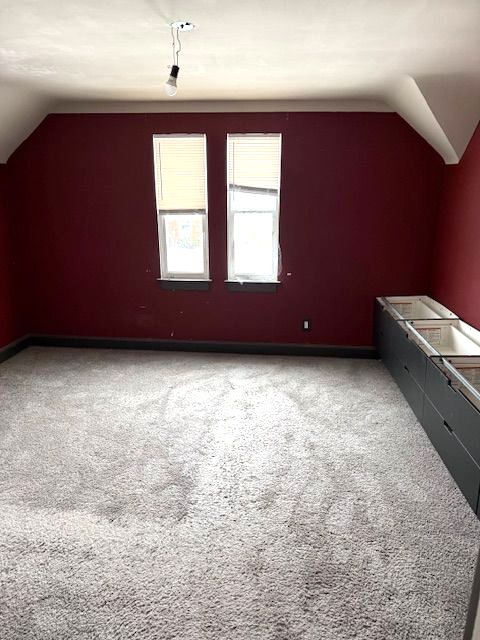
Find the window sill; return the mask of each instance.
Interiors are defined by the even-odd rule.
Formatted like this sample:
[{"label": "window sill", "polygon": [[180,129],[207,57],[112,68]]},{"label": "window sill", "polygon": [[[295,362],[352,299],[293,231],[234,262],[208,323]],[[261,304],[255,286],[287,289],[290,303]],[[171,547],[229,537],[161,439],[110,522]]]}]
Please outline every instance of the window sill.
[{"label": "window sill", "polygon": [[277,290],[280,283],[279,281],[250,281],[230,280],[226,280],[225,283],[228,291],[235,292],[246,292],[269,293],[275,293]]},{"label": "window sill", "polygon": [[167,279],[157,278],[157,282],[159,282],[162,289],[173,291],[208,291],[210,288],[211,280],[199,279]]}]

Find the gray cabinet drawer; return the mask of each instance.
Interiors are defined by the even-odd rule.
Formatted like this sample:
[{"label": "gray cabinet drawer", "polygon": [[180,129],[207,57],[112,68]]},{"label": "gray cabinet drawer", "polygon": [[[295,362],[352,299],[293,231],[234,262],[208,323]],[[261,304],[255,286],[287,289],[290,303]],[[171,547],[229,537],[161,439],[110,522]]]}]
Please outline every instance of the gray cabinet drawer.
[{"label": "gray cabinet drawer", "polygon": [[432,360],[428,360],[427,368],[425,392],[433,405],[453,430],[457,438],[461,441],[476,463],[480,465],[480,413],[467,399],[460,391],[456,391],[450,384],[447,377]]},{"label": "gray cabinet drawer", "polygon": [[393,376],[392,368],[394,365],[395,356],[388,339],[384,336],[381,336],[379,342],[378,349],[380,357],[387,368]]},{"label": "gray cabinet drawer", "polygon": [[413,411],[419,421],[421,422],[423,417],[424,391],[419,386],[402,363],[395,357],[392,360],[391,368],[389,369],[393,377]]},{"label": "gray cabinet drawer", "polygon": [[390,358],[395,357],[402,364],[419,385],[423,388],[425,380],[427,355],[408,337],[404,322],[395,320],[377,301],[376,313],[375,332],[379,354],[389,370],[391,370]]},{"label": "gray cabinet drawer", "polygon": [[476,513],[477,509],[480,486],[480,468],[475,462],[453,432],[448,424],[432,405],[429,399],[425,397],[422,423],[426,432],[449,471],[472,508]]},{"label": "gray cabinet drawer", "polygon": [[388,312],[384,310],[382,306],[376,301],[375,318],[375,337],[377,349],[380,357],[389,370],[393,353],[393,348],[391,336],[394,331],[396,322]]},{"label": "gray cabinet drawer", "polygon": [[400,360],[404,365],[410,374],[422,388],[426,385],[425,384],[427,356],[417,345],[404,334],[403,339],[399,346],[399,352],[398,356]]},{"label": "gray cabinet drawer", "polygon": [[375,328],[375,339],[378,350],[381,356],[389,347],[388,335],[389,331],[388,329],[389,325],[393,320],[390,315],[381,305],[377,300],[375,306],[374,326]]}]

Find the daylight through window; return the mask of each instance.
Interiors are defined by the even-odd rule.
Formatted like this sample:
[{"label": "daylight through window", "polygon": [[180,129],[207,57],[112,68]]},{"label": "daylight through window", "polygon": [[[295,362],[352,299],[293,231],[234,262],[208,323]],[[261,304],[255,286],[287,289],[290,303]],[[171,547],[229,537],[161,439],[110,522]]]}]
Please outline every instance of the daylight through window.
[{"label": "daylight through window", "polygon": [[206,136],[202,134],[169,135],[154,135],[154,158],[161,275],[162,279],[209,279],[208,254],[207,192],[206,185]]},{"label": "daylight through window", "polygon": [[229,134],[227,138],[227,192],[228,220],[228,280],[249,280],[271,282],[278,280],[278,241],[281,151],[281,134]]}]

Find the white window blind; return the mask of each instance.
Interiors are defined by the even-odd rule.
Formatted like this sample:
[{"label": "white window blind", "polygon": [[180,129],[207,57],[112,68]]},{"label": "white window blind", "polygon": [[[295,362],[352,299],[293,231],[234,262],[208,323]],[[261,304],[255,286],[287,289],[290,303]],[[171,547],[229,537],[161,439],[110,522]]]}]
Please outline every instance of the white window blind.
[{"label": "white window blind", "polygon": [[154,150],[155,183],[158,221],[160,263],[162,279],[209,279],[208,258],[207,192],[206,183],[206,136],[202,134],[168,134],[154,136],[153,142]]},{"label": "white window blind", "polygon": [[261,135],[230,135],[228,137],[229,144],[228,165],[229,186],[254,190],[278,191],[280,178],[280,134],[270,135],[265,134]]},{"label": "white window blind", "polygon": [[281,134],[228,134],[227,141],[228,232],[228,280],[276,281],[278,277],[278,230],[281,162]]},{"label": "white window blind", "polygon": [[206,147],[204,135],[166,135],[154,137],[154,143],[156,178],[157,206],[159,211],[206,211]]}]

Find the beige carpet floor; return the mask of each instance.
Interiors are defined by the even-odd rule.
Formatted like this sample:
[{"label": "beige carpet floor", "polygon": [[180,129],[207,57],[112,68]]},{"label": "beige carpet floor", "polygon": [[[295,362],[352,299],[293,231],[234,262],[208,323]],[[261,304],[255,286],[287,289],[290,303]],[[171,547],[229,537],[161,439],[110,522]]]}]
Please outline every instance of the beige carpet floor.
[{"label": "beige carpet floor", "polygon": [[0,366],[0,636],[2,640],[350,640],[461,640],[480,531],[478,523],[383,365],[377,361],[307,358],[30,348]]}]

